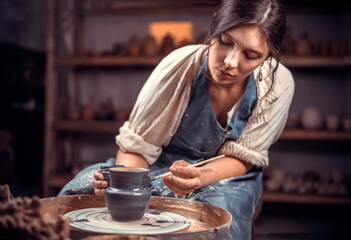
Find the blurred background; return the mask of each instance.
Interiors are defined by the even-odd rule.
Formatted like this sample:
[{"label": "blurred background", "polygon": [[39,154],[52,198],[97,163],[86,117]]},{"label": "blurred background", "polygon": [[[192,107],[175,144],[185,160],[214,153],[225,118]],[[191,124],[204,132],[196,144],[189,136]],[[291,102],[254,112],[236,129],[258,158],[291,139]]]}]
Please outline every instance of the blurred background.
[{"label": "blurred background", "polygon": [[[120,126],[128,117],[139,91],[158,62],[171,51],[179,47],[202,42],[219,1],[215,0],[56,0],[0,0],[0,184],[9,184],[14,196],[35,195],[42,197],[55,196],[64,184],[83,168],[97,162],[103,162],[116,154],[115,136]],[[316,218],[330,217],[317,226],[325,226],[326,222],[345,223],[345,218],[336,217],[332,214],[350,212],[351,199],[351,5],[340,1],[283,1],[287,14],[288,32],[284,43],[282,63],[290,69],[295,79],[296,88],[286,128],[281,137],[272,147],[270,153],[270,166],[265,169],[263,217],[265,212],[281,214],[288,217],[294,212],[305,216],[309,211]]]}]

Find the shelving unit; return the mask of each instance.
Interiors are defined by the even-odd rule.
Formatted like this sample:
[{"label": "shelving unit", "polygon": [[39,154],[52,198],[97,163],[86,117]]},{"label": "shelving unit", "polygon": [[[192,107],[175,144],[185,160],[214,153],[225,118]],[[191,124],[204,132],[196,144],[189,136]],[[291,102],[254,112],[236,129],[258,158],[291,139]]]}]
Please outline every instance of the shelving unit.
[{"label": "shelving unit", "polygon": [[263,200],[263,201],[267,202],[278,203],[288,203],[309,204],[337,204],[350,205],[351,203],[351,198],[349,197],[328,196],[309,194],[286,193],[273,192],[264,192],[262,196]]},{"label": "shelving unit", "polygon": [[[65,67],[72,68],[73,70],[87,67],[91,68],[98,67],[102,72],[105,67],[116,67],[120,68],[133,66],[150,67],[154,67],[163,58],[159,57],[150,57],[102,56],[56,56],[55,35],[56,37],[55,20],[56,11],[55,6],[56,0],[48,0],[48,12],[47,61],[46,103],[45,116],[45,149],[43,175],[43,196],[50,196],[50,188],[60,188],[74,176],[68,172],[57,171],[62,164],[62,153],[59,147],[63,144],[60,138],[61,134],[98,133],[110,133],[116,134],[116,130],[124,123],[121,121],[99,121],[69,120],[57,118],[56,113],[58,80],[56,74],[56,67]],[[322,68],[326,67],[338,68],[351,67],[351,57],[289,56],[282,56],[282,63],[288,67],[295,68]],[[343,198],[327,196],[307,195],[279,193],[271,193],[265,192],[263,196],[264,201],[273,202],[311,203],[322,204],[351,204],[351,198]],[[298,129],[286,129],[281,136],[281,140],[294,140],[303,141],[308,140],[321,141],[351,141],[351,132],[335,132],[319,130],[317,131],[310,131]],[[180,7],[193,10],[201,4],[206,3],[199,11],[209,11],[214,9],[213,1],[192,1],[192,5],[186,1],[180,1],[175,9],[169,8],[168,4],[165,10],[157,10],[155,14],[162,14],[166,11],[178,11]],[[125,8],[108,10],[104,9],[94,12],[95,15],[114,14],[126,14],[126,11],[135,13],[140,10],[140,7]],[[72,168],[77,168],[79,161],[77,152],[79,148],[79,143],[75,141],[73,148]],[[77,29],[77,36],[76,47],[78,50],[81,46],[79,42],[82,40],[81,30]],[[78,86],[82,82],[77,75],[77,82]],[[150,8],[146,12],[151,12],[154,10]],[[82,21],[77,25],[81,27]],[[154,0],[154,2],[163,2]]]}]

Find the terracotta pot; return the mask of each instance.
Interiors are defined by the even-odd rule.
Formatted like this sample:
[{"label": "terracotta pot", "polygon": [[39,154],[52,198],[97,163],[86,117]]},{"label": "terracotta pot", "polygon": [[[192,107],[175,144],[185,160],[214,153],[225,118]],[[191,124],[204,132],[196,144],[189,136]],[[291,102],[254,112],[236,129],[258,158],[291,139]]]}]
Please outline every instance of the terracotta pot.
[{"label": "terracotta pot", "polygon": [[304,36],[296,42],[296,53],[299,55],[305,56],[307,55],[311,55],[312,47],[312,45],[307,33]]},{"label": "terracotta pot", "polygon": [[315,107],[311,107],[313,106],[310,107],[306,107],[308,108],[304,109],[301,119],[301,123],[304,128],[307,129],[318,129],[322,128],[323,123],[323,119],[322,115],[319,110]]},{"label": "terracotta pot", "polygon": [[130,56],[136,56],[140,55],[140,54],[142,50],[142,44],[140,40],[137,36],[132,36],[129,41],[127,48],[127,51]]},{"label": "terracotta pot", "polygon": [[325,121],[327,130],[333,131],[337,131],[339,128],[340,122],[340,118],[338,116],[334,115],[327,115]]},{"label": "terracotta pot", "polygon": [[145,39],[144,40],[144,45],[143,47],[144,51],[144,55],[149,57],[156,56],[158,53],[158,46],[157,46],[155,38],[151,35],[146,35]]},{"label": "terracotta pot", "polygon": [[142,219],[149,205],[151,194],[149,187],[150,183],[150,179],[148,176],[149,170],[145,168],[129,167],[114,167],[109,169],[110,179],[110,187],[106,188],[105,195],[106,205],[112,218],[117,221],[136,221]]}]

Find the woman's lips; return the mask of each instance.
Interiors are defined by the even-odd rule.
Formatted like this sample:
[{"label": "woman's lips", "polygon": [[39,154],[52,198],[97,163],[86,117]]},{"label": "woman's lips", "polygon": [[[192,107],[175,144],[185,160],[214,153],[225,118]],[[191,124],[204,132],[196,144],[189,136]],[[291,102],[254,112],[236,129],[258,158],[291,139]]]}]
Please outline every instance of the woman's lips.
[{"label": "woman's lips", "polygon": [[219,76],[223,78],[228,78],[226,79],[230,78],[233,78],[234,76],[228,72],[220,69],[218,68],[216,69]]}]

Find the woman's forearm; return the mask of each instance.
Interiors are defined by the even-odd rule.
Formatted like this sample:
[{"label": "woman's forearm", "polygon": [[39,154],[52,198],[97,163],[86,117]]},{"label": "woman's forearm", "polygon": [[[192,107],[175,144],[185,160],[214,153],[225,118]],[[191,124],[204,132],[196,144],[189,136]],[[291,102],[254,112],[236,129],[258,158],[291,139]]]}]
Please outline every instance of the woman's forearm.
[{"label": "woman's forearm", "polygon": [[140,155],[133,153],[123,152],[123,151],[119,149],[117,153],[116,160],[116,164],[119,165],[123,165],[129,167],[138,167],[149,168],[149,166],[145,159]]},{"label": "woman's forearm", "polygon": [[232,157],[224,157],[224,158],[217,160],[213,162],[209,163],[202,167],[200,167],[201,172],[200,181],[200,186],[197,188],[201,188],[227,178],[243,175],[247,173],[253,166],[249,163],[236,159]]}]

